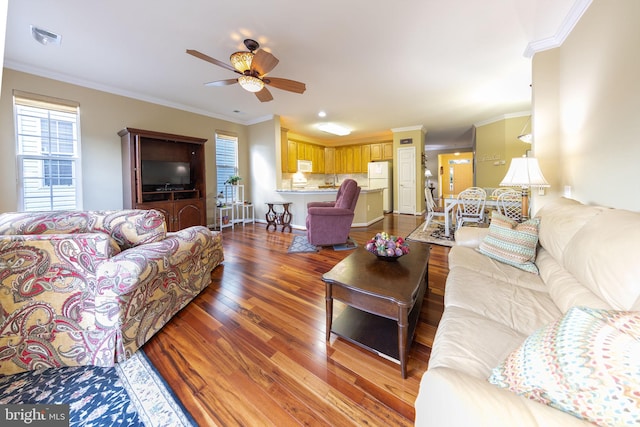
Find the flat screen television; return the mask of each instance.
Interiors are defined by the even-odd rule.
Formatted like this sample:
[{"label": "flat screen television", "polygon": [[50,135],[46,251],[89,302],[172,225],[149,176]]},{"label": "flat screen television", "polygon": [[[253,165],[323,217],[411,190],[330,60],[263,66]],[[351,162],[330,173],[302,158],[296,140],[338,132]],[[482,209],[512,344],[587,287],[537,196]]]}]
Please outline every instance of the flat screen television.
[{"label": "flat screen television", "polygon": [[142,177],[142,183],[144,187],[163,187],[168,184],[174,189],[189,189],[191,184],[190,171],[190,164],[186,162],[166,161],[143,160],[141,173]]}]

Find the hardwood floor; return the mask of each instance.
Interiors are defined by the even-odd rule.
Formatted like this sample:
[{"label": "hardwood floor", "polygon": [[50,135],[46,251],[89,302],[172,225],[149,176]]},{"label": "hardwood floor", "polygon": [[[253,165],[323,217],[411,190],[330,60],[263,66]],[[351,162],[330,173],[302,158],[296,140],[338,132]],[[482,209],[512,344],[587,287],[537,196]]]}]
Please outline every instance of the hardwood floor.
[{"label": "hardwood floor", "polygon": [[[187,306],[144,346],[145,353],[200,426],[231,426],[346,425],[411,426],[415,415],[413,406],[420,379],[426,368],[435,331],[441,315],[444,285],[448,269],[447,260],[448,248],[432,245],[428,279],[430,291],[425,297],[419,323],[409,357],[407,379],[401,379],[399,365],[362,349],[332,335],[330,343],[325,342],[325,286],[320,277],[351,252],[322,248],[319,253],[287,254],[293,235],[305,233],[295,229],[293,233],[265,232],[265,223],[223,230],[224,263],[213,271],[213,283]],[[360,246],[380,230],[405,237],[423,221],[423,217],[390,214],[369,228],[353,228],[351,236]],[[336,302],[335,313],[341,308]]]}]

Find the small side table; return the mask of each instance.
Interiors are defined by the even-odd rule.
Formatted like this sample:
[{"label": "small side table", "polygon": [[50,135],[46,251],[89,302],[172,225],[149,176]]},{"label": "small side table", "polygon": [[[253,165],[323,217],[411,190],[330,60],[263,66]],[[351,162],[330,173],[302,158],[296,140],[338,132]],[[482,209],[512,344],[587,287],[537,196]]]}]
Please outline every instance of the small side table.
[{"label": "small side table", "polygon": [[253,204],[249,203],[240,203],[236,205],[238,211],[236,217],[236,222],[242,223],[243,226],[248,223],[255,223],[255,215],[254,208]]},{"label": "small side table", "polygon": [[[274,226],[274,231],[277,231],[277,226],[281,224],[281,230],[283,233],[287,227],[291,233],[292,229],[290,224],[292,219],[292,215],[289,210],[289,206],[293,203],[287,202],[267,202],[268,210],[265,216],[266,216],[267,225],[266,228],[268,231],[270,226]],[[274,209],[274,206],[282,206],[282,210]]]},{"label": "small side table", "polygon": [[[216,206],[217,211],[218,221],[220,229],[221,230],[224,228],[229,227],[234,228],[235,219],[234,216],[234,209],[233,205],[225,205],[221,206]],[[226,223],[224,220],[225,216],[227,218]]]}]

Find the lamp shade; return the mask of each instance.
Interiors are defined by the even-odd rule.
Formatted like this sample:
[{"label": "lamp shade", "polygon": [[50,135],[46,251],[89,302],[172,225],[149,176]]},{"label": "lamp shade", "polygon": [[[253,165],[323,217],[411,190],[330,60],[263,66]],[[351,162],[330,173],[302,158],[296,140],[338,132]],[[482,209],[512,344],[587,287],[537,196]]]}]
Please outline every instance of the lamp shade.
[{"label": "lamp shade", "polygon": [[431,171],[428,169],[426,169],[425,172],[425,177],[429,178],[433,176]]},{"label": "lamp shade", "polygon": [[264,82],[260,79],[256,77],[244,75],[238,78],[238,81],[241,87],[250,92],[258,92],[264,88]]},{"label": "lamp shade", "polygon": [[230,56],[230,60],[234,68],[241,73],[251,69],[252,62],[254,54],[251,52],[236,52]]},{"label": "lamp shade", "polygon": [[506,175],[500,184],[501,186],[541,187],[550,187],[549,183],[545,179],[540,169],[538,161],[536,158],[528,157],[521,157],[512,159]]}]

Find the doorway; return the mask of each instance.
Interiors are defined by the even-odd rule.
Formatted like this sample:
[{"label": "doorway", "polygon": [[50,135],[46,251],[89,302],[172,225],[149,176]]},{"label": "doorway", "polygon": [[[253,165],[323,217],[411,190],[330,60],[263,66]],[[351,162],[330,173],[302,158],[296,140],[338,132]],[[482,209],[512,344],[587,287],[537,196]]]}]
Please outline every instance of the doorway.
[{"label": "doorway", "polygon": [[415,147],[407,147],[397,149],[398,159],[398,213],[403,214],[415,214],[417,201],[416,196],[416,151]]},{"label": "doorway", "polygon": [[439,198],[450,195],[456,195],[465,189],[474,185],[473,166],[473,152],[442,154],[438,155],[439,169]]}]

